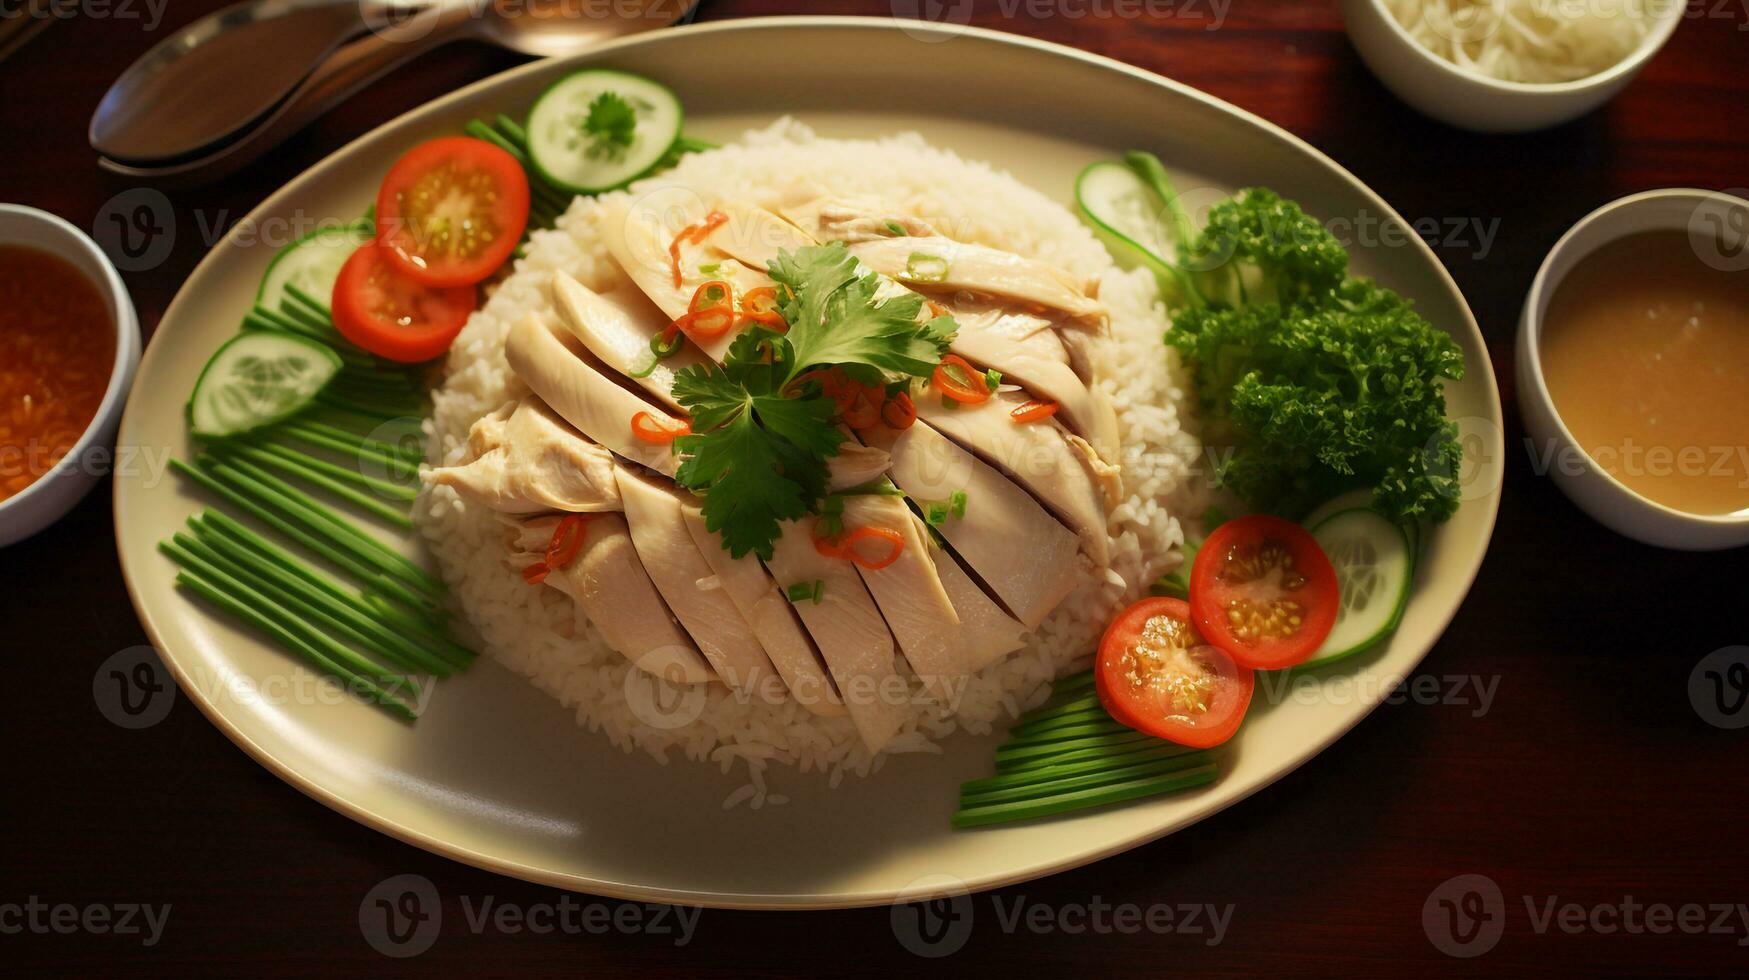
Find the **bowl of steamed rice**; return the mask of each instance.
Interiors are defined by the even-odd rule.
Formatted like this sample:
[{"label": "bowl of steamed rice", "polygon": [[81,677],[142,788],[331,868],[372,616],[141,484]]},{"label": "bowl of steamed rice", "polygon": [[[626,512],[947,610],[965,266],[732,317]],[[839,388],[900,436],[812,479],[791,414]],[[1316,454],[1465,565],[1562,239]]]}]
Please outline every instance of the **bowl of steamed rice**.
[{"label": "bowl of steamed rice", "polygon": [[[1169,327],[1149,271],[1122,271],[1074,213],[1002,172],[929,145],[914,133],[859,140],[826,139],[785,119],[618,192],[576,200],[554,230],[534,233],[517,271],[499,285],[452,345],[430,419],[433,471],[414,515],[483,650],[568,708],[586,734],[663,763],[676,756],[744,769],[754,797],[764,798],[768,770],[790,766],[835,782],[905,753],[935,753],[954,732],[988,733],[1027,704],[1053,679],[1084,666],[1109,618],[1182,560],[1180,514],[1200,512],[1205,491],[1191,475],[1201,446],[1179,416],[1187,388],[1175,355],[1162,356],[1160,337]],[[855,574],[835,580],[779,541],[763,575],[703,546],[705,535],[687,497],[625,468],[621,446],[620,473],[551,490],[586,500],[574,509],[603,511],[584,531],[595,578],[567,584],[530,574],[551,531],[517,503],[505,431],[552,429],[543,402],[573,421],[608,404],[663,407],[663,371],[626,370],[598,389],[580,390],[615,372],[613,341],[576,324],[660,318],[668,276],[733,278],[729,266],[754,268],[770,242],[718,240],[700,219],[723,214],[785,215],[778,238],[816,222],[877,270],[891,241],[948,241],[967,270],[984,259],[1040,273],[1055,292],[986,310],[988,295],[936,288],[928,302],[953,308],[966,344],[977,340],[969,324],[1014,329],[1055,351],[1062,364],[1012,366],[1064,378],[1063,416],[1042,426],[1008,426],[1037,441],[970,456],[943,439],[906,471],[906,444],[865,440],[878,459],[856,482],[895,479],[910,497],[938,499],[964,516],[905,528],[910,557],[933,564],[965,637],[948,643],[887,600],[875,572],[860,570],[894,636],[870,659],[835,661],[832,624],[872,610]],[[714,606],[674,610],[681,623],[633,613],[648,585],[694,572],[663,568],[662,545],[634,526],[670,509],[691,524],[710,563],[693,581]],[[709,618],[743,620],[773,654],[762,682],[737,672],[732,640],[692,647],[679,626],[715,629]],[[819,647],[786,664],[771,633],[799,636],[791,606]],[[964,440],[961,417],[918,399],[917,415]],[[963,471],[924,495],[906,481],[930,481],[930,463]],[[582,382],[549,370],[572,354],[591,366]],[[760,622],[772,585],[786,600],[781,620]],[[893,497],[848,496],[846,507],[878,508]],[[667,467],[665,446],[642,457],[645,471]],[[919,281],[916,252],[893,259]],[[992,376],[996,399],[1022,397]],[[655,230],[629,233],[642,214]],[[688,672],[716,669],[708,684]],[[850,682],[872,673],[867,691]],[[1038,534],[1026,524],[1046,514]]]},{"label": "bowl of steamed rice", "polygon": [[1585,114],[1614,97],[1667,42],[1686,10],[1681,0],[1341,0],[1344,24],[1361,58],[1386,87],[1417,110],[1458,127],[1483,132],[1522,132],[1550,127]]}]

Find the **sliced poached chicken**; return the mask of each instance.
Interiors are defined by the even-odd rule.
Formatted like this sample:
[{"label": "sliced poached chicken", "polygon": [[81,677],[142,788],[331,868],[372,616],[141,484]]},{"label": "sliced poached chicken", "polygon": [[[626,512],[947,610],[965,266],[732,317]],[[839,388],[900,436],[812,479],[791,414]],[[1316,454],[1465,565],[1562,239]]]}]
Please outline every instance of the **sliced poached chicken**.
[{"label": "sliced poached chicken", "polygon": [[452,487],[462,496],[501,514],[535,514],[559,511],[576,513],[620,510],[611,454],[580,434],[536,397],[505,405],[475,422],[470,430],[463,459],[455,465],[431,469],[424,478],[432,484]]},{"label": "sliced poached chicken", "polygon": [[[550,571],[544,583],[568,595],[581,606],[588,619],[597,626],[610,646],[642,671],[675,684],[695,684],[716,680],[716,674],[671,614],[648,575],[621,514],[601,514],[588,520],[582,549],[570,563]],[[561,519],[549,516],[512,521],[510,529],[511,561],[519,568],[541,560]]]},{"label": "sliced poached chicken", "polygon": [[650,577],[668,605],[723,682],[735,691],[775,703],[783,699],[783,686],[756,633],[716,577],[686,525],[682,509],[685,501],[676,487],[655,482],[620,465],[616,474],[632,539]]}]

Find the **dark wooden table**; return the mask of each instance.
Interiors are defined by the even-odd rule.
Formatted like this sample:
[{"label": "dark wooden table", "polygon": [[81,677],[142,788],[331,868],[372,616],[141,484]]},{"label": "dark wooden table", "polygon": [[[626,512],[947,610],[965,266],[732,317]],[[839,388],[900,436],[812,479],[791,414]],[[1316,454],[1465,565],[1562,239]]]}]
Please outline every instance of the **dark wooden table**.
[{"label": "dark wooden table", "polygon": [[[308,800],[247,759],[183,700],[158,725],[135,732],[109,723],[94,704],[93,673],[113,653],[145,642],[115,565],[107,490],[96,491],[62,525],[0,553],[0,593],[7,682],[0,686],[0,730],[8,760],[0,832],[0,971],[15,975],[259,975],[562,972],[595,976],[912,975],[933,967],[959,974],[1181,974],[1738,973],[1749,969],[1749,915],[1703,913],[1700,931],[1648,932],[1646,913],[1620,907],[1748,902],[1746,735],[1710,724],[1690,702],[1690,673],[1709,652],[1749,641],[1749,568],[1742,551],[1693,556],[1647,549],[1602,531],[1534,472],[1511,403],[1512,344],[1520,302],[1542,254],[1575,218],[1620,194],[1667,185],[1726,189],[1749,183],[1749,16],[1743,4],[1696,0],[1671,44],[1612,106],[1564,127],[1524,137],[1476,137],[1427,121],[1390,97],[1356,59],[1331,2],[1179,0],[1143,16],[1026,17],[1034,5],[978,2],[971,21],[1096,51],[1182,80],[1268,118],[1324,148],[1410,218],[1498,228],[1485,255],[1475,233],[1435,242],[1480,319],[1508,400],[1508,478],[1495,541],[1474,592],[1421,670],[1453,696],[1383,707],[1328,752],[1248,802],[1164,841],[1071,873],[973,900],[972,930],[957,955],[923,960],[903,944],[911,920],[883,910],[796,915],[705,912],[684,949],[672,937],[629,932],[571,935],[469,929],[462,901],[557,907],[560,894],[455,864],[390,840]],[[98,171],[83,132],[107,83],[152,42],[223,1],[186,0],[154,19],[144,0],[84,5],[0,66],[0,198],[48,209],[86,227],[127,182]],[[472,44],[429,54],[342,107],[251,171],[197,191],[171,192],[182,234],[161,266],[126,276],[148,333],[206,247],[200,228],[232,223],[273,189],[366,129],[465,83],[516,64],[517,57]],[[383,957],[360,934],[359,904],[380,880],[407,872],[429,877],[443,897],[446,926],[430,951],[409,960]],[[1232,907],[1223,932],[1074,933],[1084,910],[1157,904]],[[1472,910],[1450,878],[1483,874],[1499,887],[1501,938],[1481,959],[1451,958],[1434,945],[1476,920],[1446,918],[1441,898]],[[157,944],[107,930],[57,931],[56,904],[120,920],[127,902],[172,908]],[[920,7],[918,0],[822,3],[704,0],[703,19],[809,10],[878,15]],[[1067,0],[1051,10],[1142,10]]]}]

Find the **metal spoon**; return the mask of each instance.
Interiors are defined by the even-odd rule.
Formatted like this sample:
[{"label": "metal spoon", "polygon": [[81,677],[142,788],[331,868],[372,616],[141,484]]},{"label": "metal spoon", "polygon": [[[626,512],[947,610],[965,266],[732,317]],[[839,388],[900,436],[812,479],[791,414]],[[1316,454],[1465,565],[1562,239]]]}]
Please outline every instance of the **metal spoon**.
[{"label": "metal spoon", "polygon": [[[689,15],[698,0],[502,0],[446,0],[413,9],[390,0],[261,0],[215,14],[213,21],[233,12],[243,29],[298,22],[295,41],[274,36],[275,68],[267,70],[260,55],[197,32],[195,44],[231,51],[218,78],[254,73],[235,95],[212,92],[212,77],[197,80],[181,66],[205,58],[178,58],[159,45],[118,80],[92,120],[92,142],[107,169],[136,176],[218,176],[252,160],[360,88],[405,61],[449,42],[473,37],[537,57],[575,54],[609,39],[668,25]],[[287,66],[324,44],[316,69],[296,74]],[[205,100],[224,103],[225,109],[188,108]],[[173,69],[142,70],[157,56]],[[278,9],[271,17],[244,15],[264,13],[270,4]],[[135,75],[150,84],[122,85]]]},{"label": "metal spoon", "polygon": [[168,161],[205,151],[255,123],[340,45],[368,30],[359,0],[255,0],[225,8],[194,22],[153,47],[116,79],[101,101],[90,124],[89,143],[103,155],[131,161]]}]

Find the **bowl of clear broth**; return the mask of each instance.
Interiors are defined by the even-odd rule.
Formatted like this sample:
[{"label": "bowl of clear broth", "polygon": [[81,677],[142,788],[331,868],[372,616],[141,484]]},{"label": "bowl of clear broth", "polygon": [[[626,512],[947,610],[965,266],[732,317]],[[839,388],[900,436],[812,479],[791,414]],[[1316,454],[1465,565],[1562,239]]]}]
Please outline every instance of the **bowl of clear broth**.
[{"label": "bowl of clear broth", "polygon": [[1749,544],[1749,201],[1720,192],[1668,188],[1613,201],[1582,219],[1559,240],[1541,266],[1524,305],[1517,347],[1517,394],[1534,466],[1596,520],[1625,535],[1656,546],[1693,550],[1719,549]]},{"label": "bowl of clear broth", "polygon": [[62,517],[115,465],[112,440],[140,355],[140,332],[133,304],[117,272],[97,245],[73,225],[50,213],[18,205],[0,204],[0,548],[32,535]]}]

